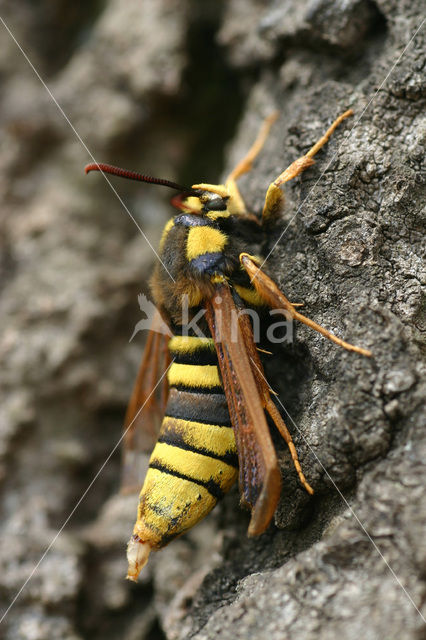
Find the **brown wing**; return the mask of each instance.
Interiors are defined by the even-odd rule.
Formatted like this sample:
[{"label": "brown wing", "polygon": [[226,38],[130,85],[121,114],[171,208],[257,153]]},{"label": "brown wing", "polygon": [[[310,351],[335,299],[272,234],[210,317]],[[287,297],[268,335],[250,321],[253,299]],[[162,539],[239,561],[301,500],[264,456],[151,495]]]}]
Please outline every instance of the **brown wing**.
[{"label": "brown wing", "polygon": [[157,330],[165,326],[158,311],[153,320],[126,413],[124,425],[121,492],[139,491],[144,472],[141,468],[141,453],[150,450],[155,442],[160,427],[168,396],[168,386],[166,372],[170,364],[170,356],[168,348],[168,342],[171,336]]},{"label": "brown wing", "polygon": [[228,284],[224,282],[217,285],[216,294],[206,305],[209,327],[216,346],[223,384],[235,436],[239,459],[239,483],[242,500],[252,508],[252,514],[248,534],[253,536],[262,533],[268,526],[276,509],[281,489],[281,478],[277,458],[265,416],[262,399],[263,382],[254,375],[252,357],[258,358],[248,318],[243,314],[240,319]]}]

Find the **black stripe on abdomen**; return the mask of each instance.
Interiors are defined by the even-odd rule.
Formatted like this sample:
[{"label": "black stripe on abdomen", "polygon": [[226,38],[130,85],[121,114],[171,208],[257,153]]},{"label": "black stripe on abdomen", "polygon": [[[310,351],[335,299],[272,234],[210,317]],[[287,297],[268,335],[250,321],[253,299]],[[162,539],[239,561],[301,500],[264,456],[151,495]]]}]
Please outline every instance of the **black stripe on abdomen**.
[{"label": "black stripe on abdomen", "polygon": [[216,351],[212,351],[209,349],[200,349],[196,351],[181,352],[170,350],[171,355],[173,358],[175,363],[179,364],[194,365],[217,365],[218,363]]},{"label": "black stripe on abdomen", "polygon": [[183,450],[195,452],[226,463],[238,469],[238,457],[236,453],[228,451],[221,455],[215,452],[211,449],[207,449],[199,446],[193,446],[187,442],[181,434],[175,431],[169,430],[159,435],[158,442],[171,445]]},{"label": "black stripe on abdomen", "polygon": [[165,415],[170,417],[175,418],[208,424],[214,424],[219,426],[230,427],[231,423],[228,407],[224,393],[207,393],[196,391],[188,391],[182,390],[172,387],[170,390]]},{"label": "black stripe on abdomen", "polygon": [[224,497],[224,493],[218,484],[212,480],[207,481],[203,481],[187,475],[183,474],[160,463],[154,460],[154,461],[150,463],[149,467],[160,471],[166,474],[186,480],[204,487],[215,499],[219,501]]}]

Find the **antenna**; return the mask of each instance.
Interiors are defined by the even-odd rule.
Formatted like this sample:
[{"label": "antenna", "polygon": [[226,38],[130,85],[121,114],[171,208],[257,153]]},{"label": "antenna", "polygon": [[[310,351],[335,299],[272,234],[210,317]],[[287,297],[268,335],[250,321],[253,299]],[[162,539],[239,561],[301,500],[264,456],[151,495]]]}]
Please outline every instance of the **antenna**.
[{"label": "antenna", "polygon": [[161,185],[175,189],[185,194],[192,195],[198,195],[196,191],[190,188],[184,187],[174,182],[141,174],[136,172],[124,169],[107,164],[101,163],[92,163],[85,166],[85,173],[87,174],[92,171],[101,171],[101,172],[137,181]]}]

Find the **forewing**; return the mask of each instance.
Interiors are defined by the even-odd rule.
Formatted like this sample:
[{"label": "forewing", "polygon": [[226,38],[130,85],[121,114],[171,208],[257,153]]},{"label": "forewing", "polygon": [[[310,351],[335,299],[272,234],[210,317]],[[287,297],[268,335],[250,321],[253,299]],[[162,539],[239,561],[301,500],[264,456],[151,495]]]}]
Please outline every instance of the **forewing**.
[{"label": "forewing", "polygon": [[144,473],[141,454],[151,450],[156,440],[164,413],[168,395],[168,386],[166,372],[170,364],[170,356],[168,348],[168,343],[170,336],[156,330],[165,326],[158,311],[153,320],[126,413],[124,424],[122,474],[121,490],[126,493],[140,489]]},{"label": "forewing", "polygon": [[276,509],[281,489],[281,478],[275,451],[264,412],[261,385],[256,381],[253,369],[254,365],[251,355],[256,350],[253,340],[251,329],[247,329],[246,316],[244,322],[240,319],[228,284],[224,282],[217,285],[216,295],[206,303],[207,318],[212,336],[215,341],[221,375],[235,436],[239,460],[239,482],[242,501],[251,507],[252,515],[248,531],[249,535],[258,535],[266,529]]}]

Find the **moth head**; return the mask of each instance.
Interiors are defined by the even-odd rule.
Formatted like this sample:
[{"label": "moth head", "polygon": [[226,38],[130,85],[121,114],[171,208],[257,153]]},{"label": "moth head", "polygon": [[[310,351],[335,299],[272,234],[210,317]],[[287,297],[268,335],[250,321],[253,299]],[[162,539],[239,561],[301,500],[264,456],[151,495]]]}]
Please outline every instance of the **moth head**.
[{"label": "moth head", "polygon": [[172,203],[180,209],[188,213],[193,213],[201,215],[215,216],[228,215],[227,205],[229,198],[229,194],[226,188],[222,185],[203,184],[192,185],[191,189],[192,193],[186,195],[185,193],[172,199]]}]

